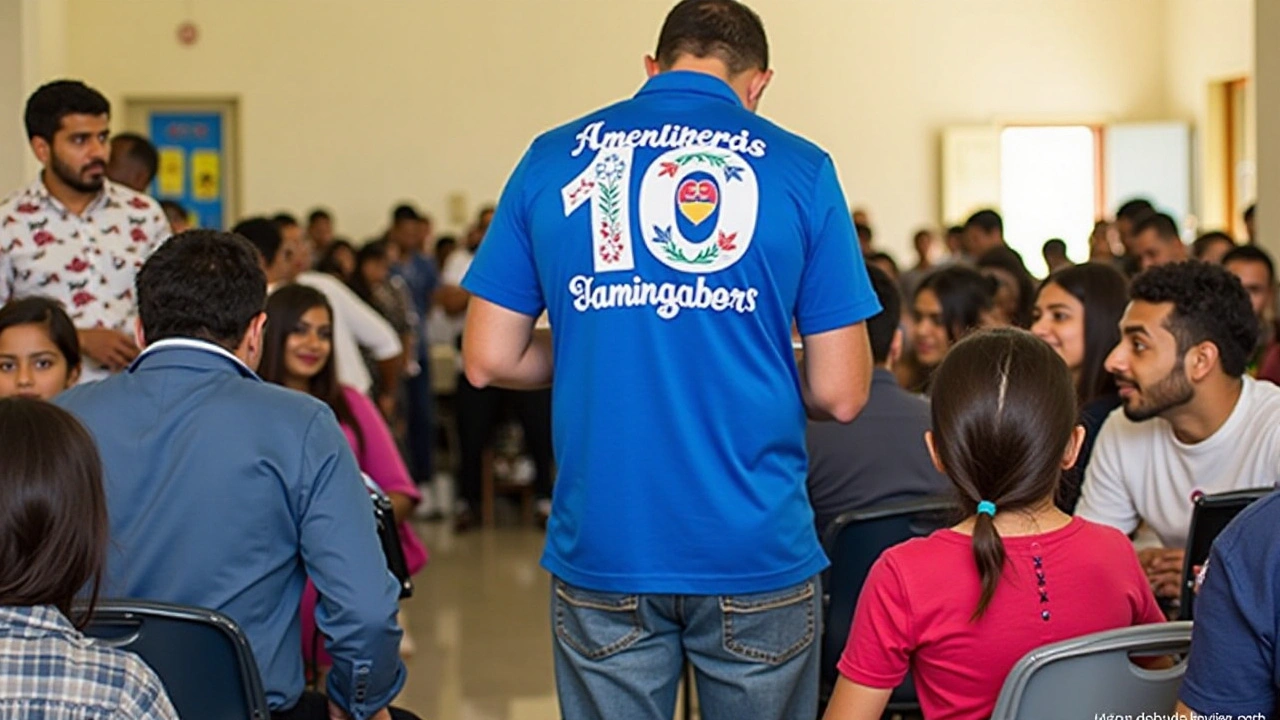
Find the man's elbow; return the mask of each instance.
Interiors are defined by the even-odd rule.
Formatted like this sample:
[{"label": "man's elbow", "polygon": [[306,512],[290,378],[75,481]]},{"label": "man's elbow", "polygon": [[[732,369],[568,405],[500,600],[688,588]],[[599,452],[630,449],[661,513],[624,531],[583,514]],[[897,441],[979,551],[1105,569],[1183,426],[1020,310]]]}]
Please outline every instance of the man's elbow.
[{"label": "man's elbow", "polygon": [[475,388],[482,389],[491,385],[497,380],[499,374],[494,364],[490,362],[480,353],[465,346],[465,337],[462,357],[464,376],[469,384]]},{"label": "man's elbow", "polygon": [[850,423],[857,417],[867,402],[868,392],[863,389],[857,389],[852,392],[842,393],[840,397],[833,399],[829,406],[828,411],[836,422],[843,423]]},{"label": "man's elbow", "polygon": [[468,383],[473,387],[479,389],[483,389],[492,384],[494,378],[492,374],[478,366],[477,364],[464,362],[464,375]]},{"label": "man's elbow", "polygon": [[836,388],[830,388],[824,393],[819,393],[817,405],[824,412],[835,422],[844,423],[852,422],[862,410],[868,400],[870,388],[868,382],[855,382]]}]

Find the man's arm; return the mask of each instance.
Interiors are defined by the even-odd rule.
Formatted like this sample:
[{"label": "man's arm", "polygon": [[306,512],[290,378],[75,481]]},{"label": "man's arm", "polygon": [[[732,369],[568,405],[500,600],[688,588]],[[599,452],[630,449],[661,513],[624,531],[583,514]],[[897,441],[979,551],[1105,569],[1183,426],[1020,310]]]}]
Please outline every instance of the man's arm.
[{"label": "man's arm", "polygon": [[341,322],[351,331],[358,345],[367,351],[378,361],[395,360],[398,369],[403,349],[399,337],[392,325],[374,309],[339,281],[335,280],[325,286],[324,291],[334,308],[334,312],[342,318]]},{"label": "man's arm", "polygon": [[851,422],[866,403],[869,394],[873,363],[865,322],[859,323],[803,337],[803,361],[801,367],[802,391],[806,408],[811,418],[817,420],[833,420],[844,423]]},{"label": "man's arm", "polygon": [[1140,518],[1126,481],[1121,463],[1124,441],[1121,432],[1121,424],[1115,421],[1104,423],[1097,439],[1081,490],[1081,497],[1076,510],[1076,515],[1085,519],[1117,528],[1126,535],[1130,534],[1139,526]]},{"label": "man's arm", "polygon": [[534,331],[535,317],[513,311],[476,296],[471,302],[462,338],[464,370],[469,383],[481,388],[491,385],[513,389],[536,389],[550,386],[553,372],[552,346],[549,332]]},{"label": "man's arm", "polygon": [[456,285],[445,284],[438,288],[434,294],[434,300],[448,315],[455,316],[466,311],[471,294],[461,287]]},{"label": "man's arm", "polygon": [[315,623],[328,640],[326,647],[335,660],[328,678],[328,696],[356,720],[364,720],[389,704],[402,687],[407,673],[399,656],[400,629],[396,623],[399,587],[388,568],[377,537],[370,500],[361,479],[356,461],[332,413],[325,409],[317,411],[304,438],[302,477],[304,499],[299,509],[299,536],[302,561],[319,594]]},{"label": "man's arm", "polygon": [[82,352],[88,357],[102,364],[114,372],[119,372],[129,365],[140,352],[132,337],[126,333],[106,328],[77,328],[77,336]]}]

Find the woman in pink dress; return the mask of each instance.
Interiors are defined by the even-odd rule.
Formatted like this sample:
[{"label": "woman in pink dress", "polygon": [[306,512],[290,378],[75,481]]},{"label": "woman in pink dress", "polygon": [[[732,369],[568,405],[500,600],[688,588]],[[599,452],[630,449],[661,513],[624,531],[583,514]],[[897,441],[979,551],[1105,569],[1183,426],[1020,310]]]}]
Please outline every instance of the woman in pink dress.
[{"label": "woman in pink dress", "polygon": [[[298,285],[287,285],[274,292],[267,301],[268,322],[265,331],[259,373],[263,379],[309,394],[326,403],[334,412],[350,444],[360,469],[374,481],[390,499],[410,574],[416,574],[427,562],[427,551],[407,521],[421,497],[402,459],[389,428],[372,400],[357,390],[339,384],[332,349],[332,311],[326,297],[314,288]],[[304,655],[309,666],[326,667],[331,663],[315,631],[314,614],[316,594],[309,582],[302,603]]]}]

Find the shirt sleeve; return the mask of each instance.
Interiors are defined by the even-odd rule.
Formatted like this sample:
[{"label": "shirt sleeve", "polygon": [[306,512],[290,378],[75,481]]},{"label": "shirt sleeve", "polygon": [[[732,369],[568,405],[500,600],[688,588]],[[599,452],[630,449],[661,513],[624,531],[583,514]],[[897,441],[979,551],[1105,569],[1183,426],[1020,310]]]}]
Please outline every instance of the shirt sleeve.
[{"label": "shirt sleeve", "polygon": [[909,670],[910,656],[915,644],[907,595],[900,576],[887,557],[882,555],[873,565],[856,605],[851,631],[838,665],[839,673],[851,681],[867,687],[883,689],[898,687]]},{"label": "shirt sleeve", "polygon": [[408,496],[416,502],[421,500],[421,493],[413,482],[389,428],[377,409],[368,397],[356,390],[343,387],[344,396],[359,427],[361,448],[359,455],[359,467],[385,492],[394,492]]},{"label": "shirt sleeve", "polygon": [[339,281],[335,280],[331,283],[326,282],[324,293],[333,305],[334,312],[342,316],[342,322],[355,338],[357,345],[369,352],[375,360],[381,361],[393,358],[401,353],[403,349],[397,332],[385,318]]},{"label": "shirt sleeve", "polygon": [[1099,432],[1081,491],[1081,497],[1076,509],[1076,515],[1087,520],[1114,527],[1127,535],[1133,532],[1138,526],[1140,519],[1120,464],[1123,449],[1119,431],[1120,423],[1107,421]]},{"label": "shirt sleeve", "polygon": [[532,151],[526,153],[513,172],[502,194],[490,226],[462,283],[462,287],[473,294],[510,310],[536,318],[546,306],[534,259],[528,213],[523,186]]},{"label": "shirt sleeve", "polygon": [[[1275,607],[1272,586],[1276,578],[1265,573],[1251,571],[1237,562],[1238,550],[1246,550],[1246,543],[1223,543],[1221,536],[1212,549],[1204,583],[1196,600],[1196,616],[1187,671],[1179,692],[1180,700],[1201,715],[1219,714],[1231,717],[1257,716],[1266,717],[1274,712],[1276,700],[1275,669]],[[1264,533],[1260,543],[1269,543],[1273,540]]]},{"label": "shirt sleeve", "polygon": [[328,641],[325,646],[335,660],[328,681],[328,696],[358,720],[362,720],[389,704],[405,683],[406,670],[399,656],[400,629],[395,618],[398,607],[399,584],[389,571],[379,542],[371,505],[347,441],[330,411],[322,408],[313,418],[303,441],[302,496],[299,511],[299,535],[303,563],[319,594],[315,622]]},{"label": "shirt sleeve", "polygon": [[797,325],[802,336],[820,333],[857,323],[873,316],[882,310],[871,286],[842,189],[836,176],[834,165],[829,156],[824,159],[817,175],[809,221],[809,234],[804,265],[795,310]]}]

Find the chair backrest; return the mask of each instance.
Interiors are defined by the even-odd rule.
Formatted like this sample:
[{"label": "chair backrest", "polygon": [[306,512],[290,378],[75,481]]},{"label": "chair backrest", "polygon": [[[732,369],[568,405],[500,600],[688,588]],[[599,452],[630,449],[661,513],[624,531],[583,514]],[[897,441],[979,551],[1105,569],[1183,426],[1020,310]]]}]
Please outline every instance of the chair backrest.
[{"label": "chair backrest", "polygon": [[1022,658],[1007,675],[990,720],[1076,720],[1093,717],[1137,717],[1143,714],[1168,715],[1176,703],[1178,690],[1187,665],[1180,659],[1172,668],[1149,670],[1135,665],[1130,659],[1131,652],[1142,655],[1185,655],[1190,646],[1193,624],[1189,622],[1171,622],[1129,627],[1097,633],[1040,647]]},{"label": "chair backrest", "polygon": [[99,601],[85,634],[105,645],[132,652],[140,656],[159,676],[179,716],[185,720],[268,720],[270,715],[257,665],[246,637],[236,623],[223,614],[202,608],[131,600]]},{"label": "chair backrest", "polygon": [[1199,496],[1195,499],[1184,560],[1179,611],[1179,620],[1191,620],[1194,616],[1196,569],[1205,563],[1209,556],[1213,541],[1239,513],[1255,501],[1273,492],[1275,488],[1265,487]]},{"label": "chair backrest", "polygon": [[[957,520],[955,501],[949,498],[929,497],[916,500],[842,514],[834,520],[825,532],[824,546],[831,563],[824,588],[829,597],[824,626],[822,653],[822,679],[824,687],[833,687],[837,674],[836,666],[849,634],[855,605],[871,567],[883,551],[906,540],[926,535]],[[909,677],[902,687],[896,689],[890,703],[895,705],[915,703],[914,687]]]}]

